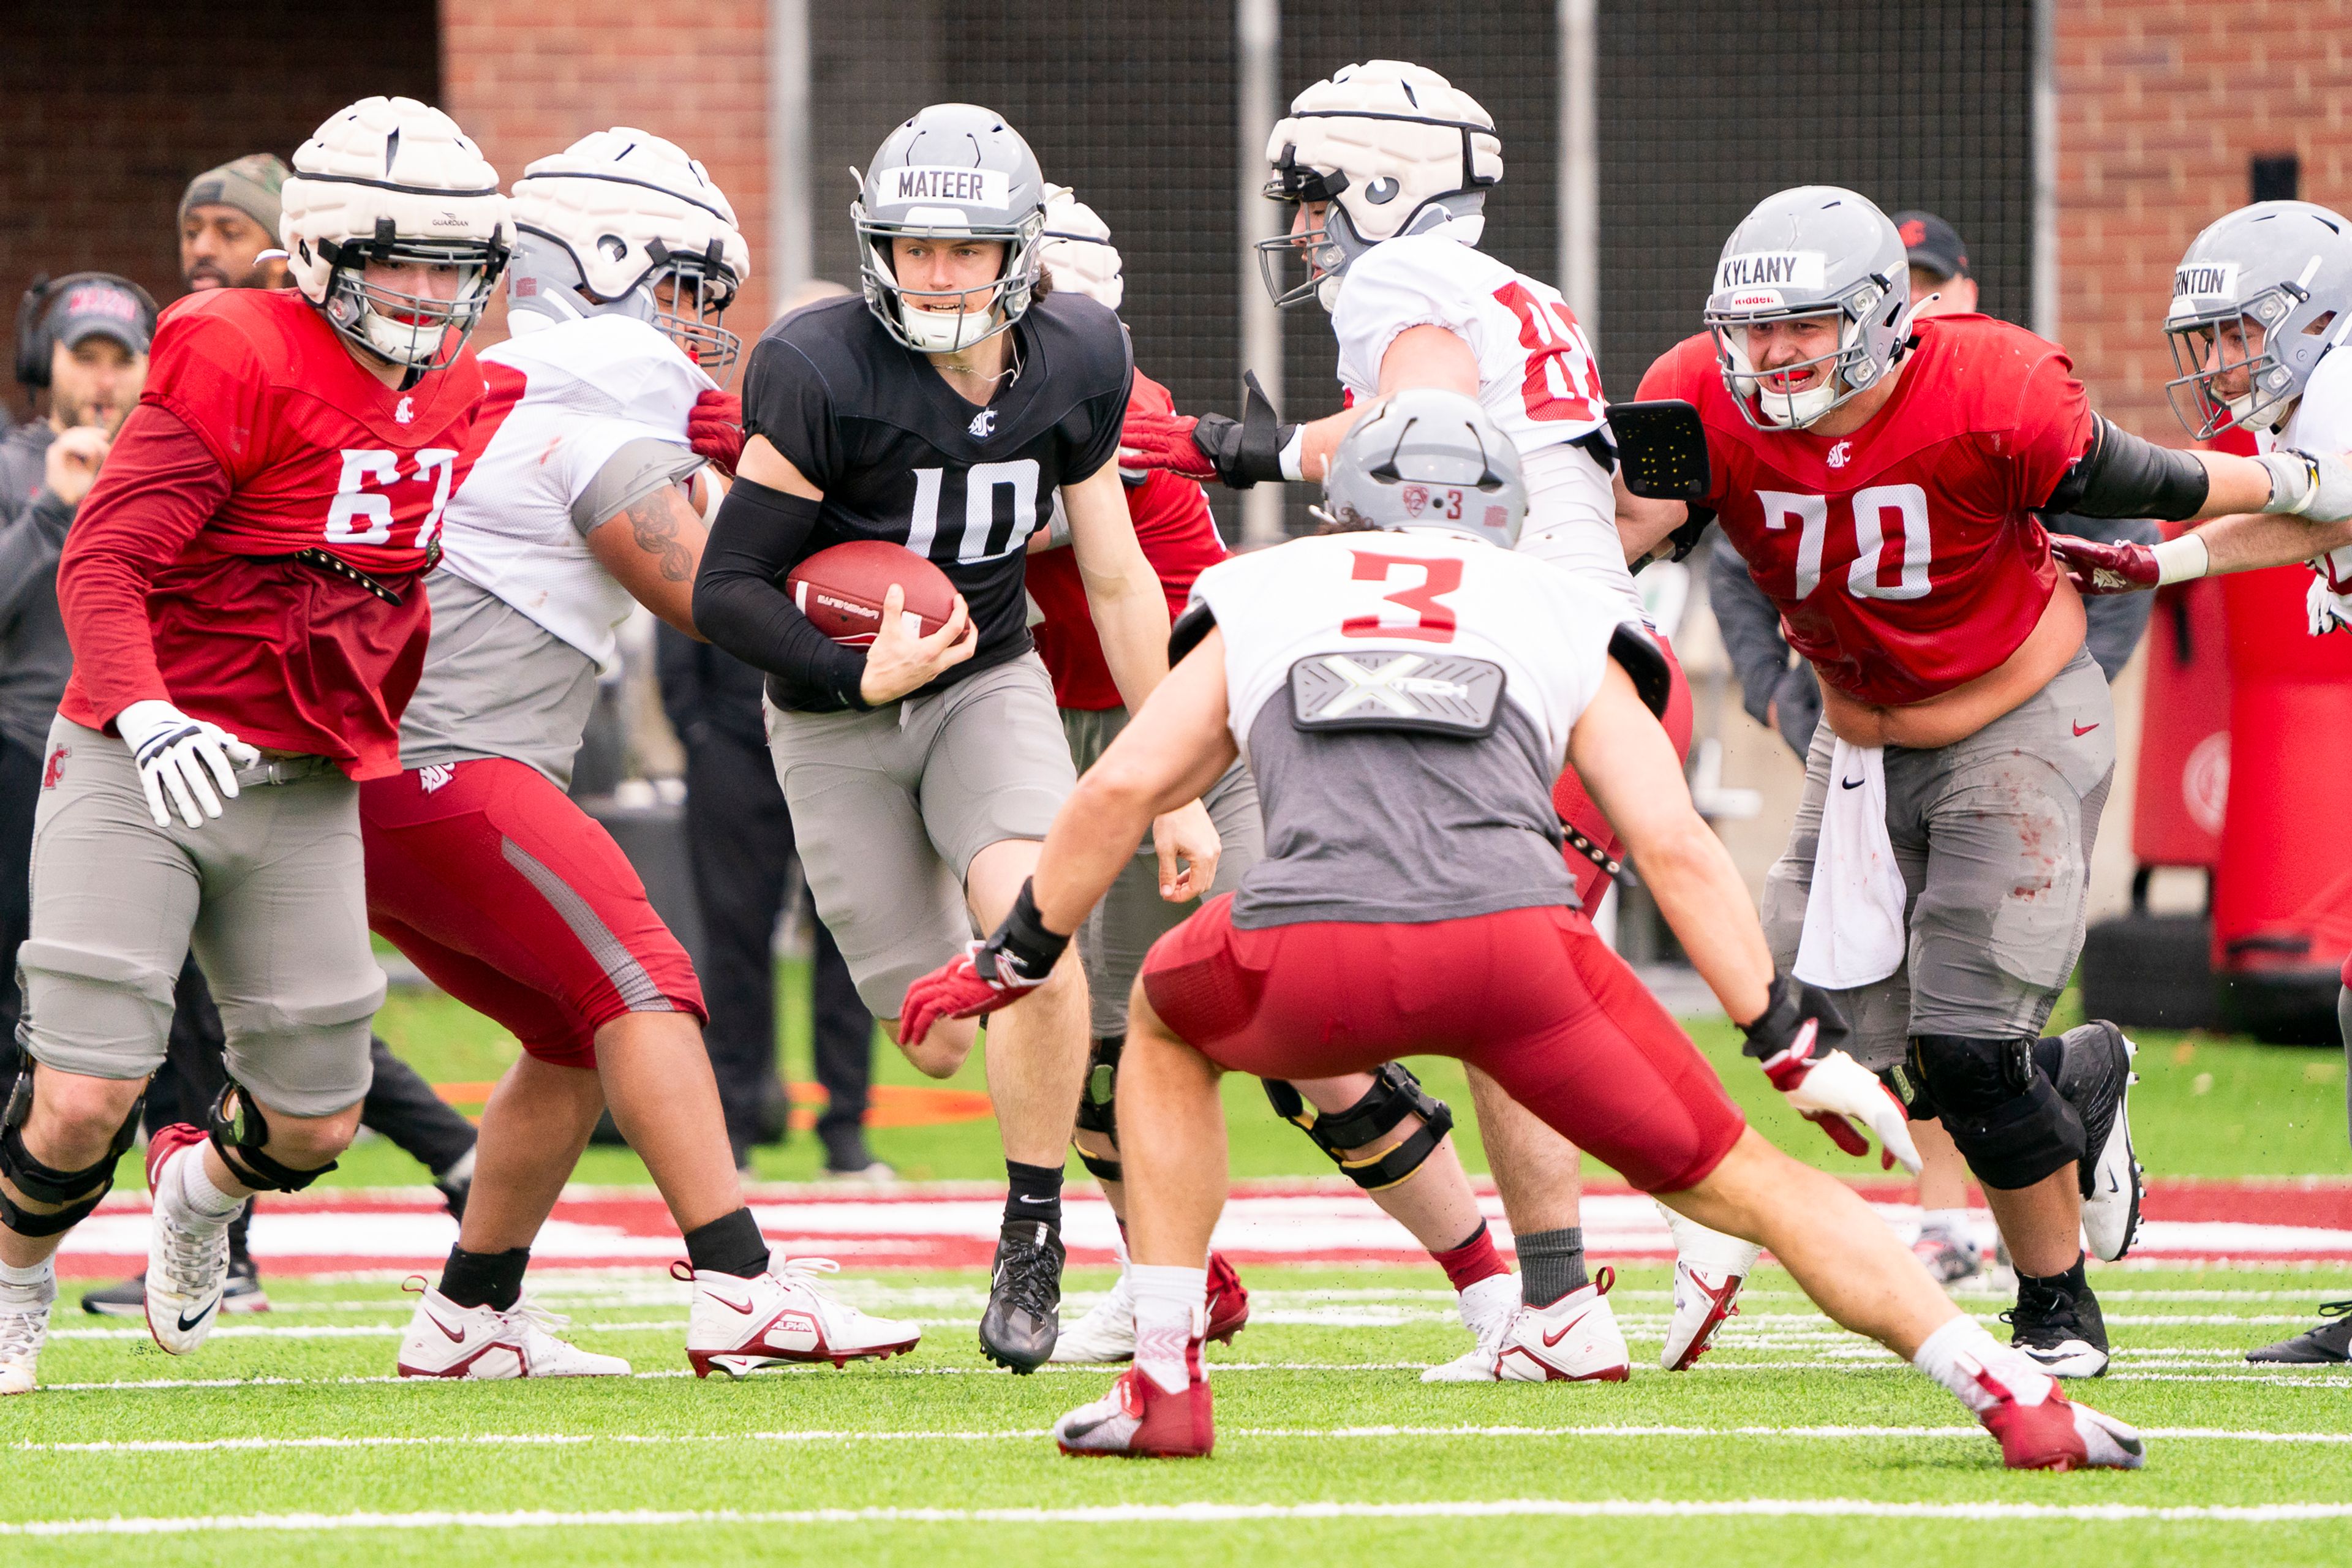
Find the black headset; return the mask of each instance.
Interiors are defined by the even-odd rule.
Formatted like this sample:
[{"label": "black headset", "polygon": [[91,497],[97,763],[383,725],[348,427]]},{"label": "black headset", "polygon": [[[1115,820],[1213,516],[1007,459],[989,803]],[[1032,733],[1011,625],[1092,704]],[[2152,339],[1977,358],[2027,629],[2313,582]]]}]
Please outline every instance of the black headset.
[{"label": "black headset", "polygon": [[127,290],[136,298],[144,311],[142,330],[152,341],[159,308],[145,289],[125,277],[97,271],[78,271],[52,279],[45,274],[37,277],[20,302],[16,321],[14,372],[16,381],[27,388],[41,389],[51,384],[52,341],[45,321],[51,305],[65,289],[82,282],[103,282]]}]

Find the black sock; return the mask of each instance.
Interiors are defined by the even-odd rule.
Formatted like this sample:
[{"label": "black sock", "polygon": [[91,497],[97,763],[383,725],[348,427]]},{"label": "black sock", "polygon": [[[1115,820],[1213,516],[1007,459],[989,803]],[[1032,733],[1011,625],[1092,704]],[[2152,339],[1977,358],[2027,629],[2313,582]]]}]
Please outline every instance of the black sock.
[{"label": "black sock", "polygon": [[2080,1253],[2070,1268],[2058,1275],[2044,1277],[2029,1276],[2020,1270],[2021,1279],[2052,1291],[2062,1291],[2071,1296],[2080,1296],[2087,1290],[2084,1256]]},{"label": "black sock", "polygon": [[685,1234],[684,1238],[693,1269],[716,1272],[749,1279],[763,1274],[770,1266],[770,1252],[748,1207],[742,1207]]},{"label": "black sock", "polygon": [[2061,1037],[2042,1037],[2034,1043],[2032,1055],[2036,1068],[2055,1085],[2063,1059],[2063,1042]]},{"label": "black sock", "polygon": [[1519,1270],[1523,1302],[1530,1308],[1545,1309],[1589,1283],[1580,1226],[1518,1236],[1515,1243]]},{"label": "black sock", "polygon": [[1062,1216],[1061,1197],[1063,1173],[1060,1166],[1034,1165],[1008,1160],[1006,1163],[1008,1190],[1004,1211],[1006,1223],[1031,1223],[1042,1221],[1057,1229]]},{"label": "black sock", "polygon": [[500,1311],[511,1310],[519,1300],[530,1256],[529,1247],[481,1254],[453,1247],[437,1286],[442,1296],[463,1307],[488,1307]]}]

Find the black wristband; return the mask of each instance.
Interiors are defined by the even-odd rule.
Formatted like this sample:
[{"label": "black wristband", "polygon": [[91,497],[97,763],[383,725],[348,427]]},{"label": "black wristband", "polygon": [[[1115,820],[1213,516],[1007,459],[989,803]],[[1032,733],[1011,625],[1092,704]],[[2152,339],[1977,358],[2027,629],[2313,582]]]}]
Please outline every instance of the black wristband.
[{"label": "black wristband", "polygon": [[1243,419],[1238,421],[1218,414],[1202,415],[1196,423],[1192,438],[1215,468],[1220,480],[1231,489],[1249,489],[1260,481],[1282,481],[1281,455],[1299,427],[1295,424],[1283,424],[1253,373],[1245,376],[1246,397]]},{"label": "black wristband", "polygon": [[1045,924],[1033,897],[1033,882],[1025,879],[1010,911],[975,955],[975,968],[986,978],[1005,984],[1036,985],[1045,982],[1067,948],[1072,936],[1053,932]]},{"label": "black wristband", "polygon": [[1760,1062],[1769,1062],[1793,1047],[1806,1020],[1816,1023],[1814,1057],[1843,1049],[1851,1029],[1831,994],[1785,973],[1776,973],[1769,987],[1766,1010],[1750,1023],[1740,1026],[1746,1040],[1742,1053]]}]

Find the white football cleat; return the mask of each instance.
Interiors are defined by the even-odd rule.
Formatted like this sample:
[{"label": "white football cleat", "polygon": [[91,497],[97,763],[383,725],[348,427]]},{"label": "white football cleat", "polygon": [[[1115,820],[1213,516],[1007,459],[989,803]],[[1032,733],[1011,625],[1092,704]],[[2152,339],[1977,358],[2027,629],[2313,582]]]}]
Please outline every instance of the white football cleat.
[{"label": "white football cleat", "polygon": [[571,1320],[522,1299],[505,1312],[489,1306],[466,1307],[453,1301],[415,1275],[404,1287],[422,1295],[398,1353],[396,1368],[399,1376],[475,1380],[627,1375],[632,1369],[625,1359],[582,1350],[555,1336]]},{"label": "white football cleat", "polygon": [[713,1367],[737,1378],[762,1366],[830,1362],[838,1368],[852,1360],[882,1359],[911,1351],[921,1338],[919,1325],[873,1316],[829,1296],[816,1284],[816,1272],[838,1272],[839,1264],[824,1258],[777,1259],[765,1274],[748,1279],[674,1263],[672,1276],[695,1285],[687,1339],[688,1357],[698,1377],[707,1377]]},{"label": "white football cleat", "polygon": [[1523,1305],[1515,1316],[1496,1359],[1496,1377],[1504,1381],[1625,1381],[1630,1372],[1630,1352],[1605,1297],[1614,1283],[1613,1269],[1603,1266],[1592,1282],[1544,1309]]},{"label": "white football cleat", "polygon": [[176,1123],[159,1131],[150,1142],[144,1163],[151,1193],[151,1247],[144,1279],[144,1316],[155,1342],[169,1354],[188,1354],[201,1346],[217,1320],[226,1284],[229,1262],[228,1215],[215,1221],[184,1212],[163,1194],[171,1165],[179,1160],[202,1158],[208,1135],[192,1124]]},{"label": "white football cleat", "polygon": [[46,1338],[51,1309],[57,1293],[53,1267],[43,1279],[34,1284],[21,1286],[0,1283],[0,1396],[29,1393],[37,1386],[37,1362]]},{"label": "white football cleat", "polygon": [[1475,1346],[1451,1362],[1423,1370],[1421,1381],[1431,1384],[1496,1381],[1498,1358],[1522,1308],[1520,1282],[1516,1275],[1506,1273],[1475,1282],[1459,1293],[1458,1306],[1465,1326],[1475,1335]]},{"label": "white football cleat", "polygon": [[1123,1268],[1112,1289],[1077,1322],[1061,1331],[1047,1361],[1054,1363],[1108,1364],[1131,1361],[1136,1348],[1133,1321],[1134,1302],[1129,1272]]},{"label": "white football cleat", "polygon": [[1762,1252],[1760,1247],[1698,1224],[1659,1204],[1676,1244],[1677,1257],[1674,1282],[1674,1309],[1661,1352],[1661,1366],[1667,1371],[1686,1371],[1709,1347],[1723,1323],[1738,1312],[1738,1291]]}]

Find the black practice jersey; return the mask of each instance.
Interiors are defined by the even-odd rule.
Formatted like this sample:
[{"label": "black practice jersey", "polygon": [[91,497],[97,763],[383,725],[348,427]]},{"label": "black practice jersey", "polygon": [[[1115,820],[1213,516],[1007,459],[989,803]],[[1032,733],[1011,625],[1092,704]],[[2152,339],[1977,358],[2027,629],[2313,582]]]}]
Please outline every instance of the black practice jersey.
[{"label": "black practice jersey", "polygon": [[[1012,328],[1019,368],[984,408],[961,397],[924,356],[892,340],[858,297],[829,301],[796,311],[769,328],[751,353],[742,394],[746,433],[766,437],[824,495],[819,520],[794,562],[845,541],[877,540],[902,544],[940,566],[965,598],[980,637],[974,658],[947,670],[924,693],[1026,653],[1025,545],[1049,521],[1057,488],[1089,478],[1115,456],[1133,373],[1126,331],[1113,312],[1083,296],[1055,294],[1034,304]],[[827,707],[775,678],[769,690],[781,708]]]}]

